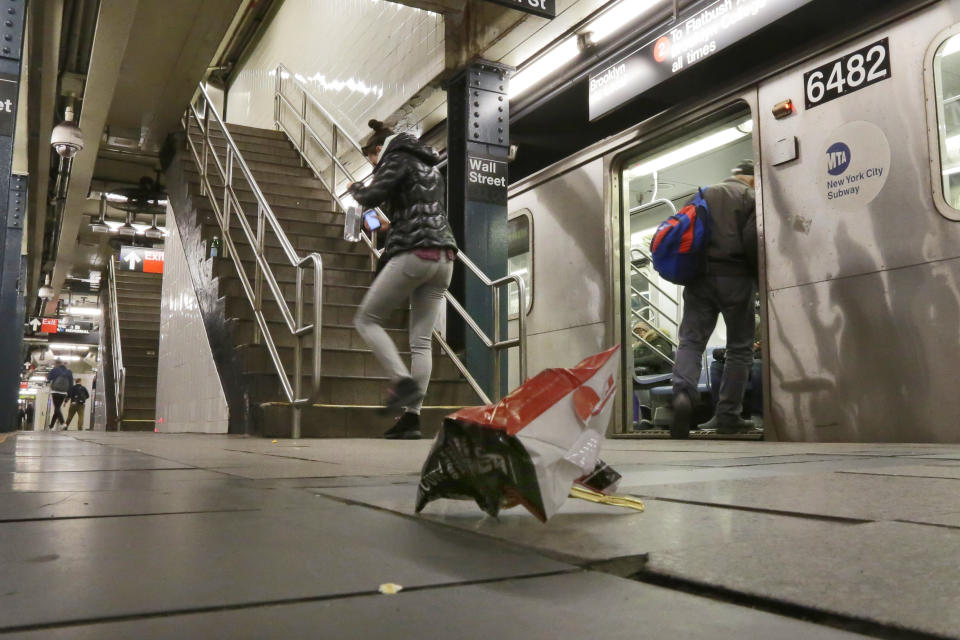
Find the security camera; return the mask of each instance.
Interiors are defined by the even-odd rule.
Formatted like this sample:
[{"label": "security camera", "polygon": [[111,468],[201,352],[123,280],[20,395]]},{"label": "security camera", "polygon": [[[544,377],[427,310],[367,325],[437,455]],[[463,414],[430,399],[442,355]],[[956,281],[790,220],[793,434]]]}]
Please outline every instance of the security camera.
[{"label": "security camera", "polygon": [[83,133],[77,124],[73,122],[74,115],[73,106],[68,106],[65,110],[65,121],[57,125],[53,130],[51,136],[51,144],[56,151],[62,158],[69,159],[73,158],[84,146]]},{"label": "security camera", "polygon": [[68,159],[75,157],[78,152],[83,149],[84,145],[83,134],[79,127],[71,121],[65,121],[56,126],[53,130],[51,136],[51,144],[57,153],[63,158]]}]

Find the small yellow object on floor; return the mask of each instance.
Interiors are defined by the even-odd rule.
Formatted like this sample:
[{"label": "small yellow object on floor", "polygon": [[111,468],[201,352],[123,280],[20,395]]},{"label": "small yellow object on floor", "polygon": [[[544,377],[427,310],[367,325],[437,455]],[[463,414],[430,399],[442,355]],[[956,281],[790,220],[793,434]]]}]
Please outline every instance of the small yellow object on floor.
[{"label": "small yellow object on floor", "polygon": [[272,440],[272,443],[275,444],[279,441],[276,440]]},{"label": "small yellow object on floor", "polygon": [[389,595],[393,595],[399,593],[403,588],[402,586],[394,583],[384,583],[379,586],[379,591],[383,594]]},{"label": "small yellow object on floor", "polygon": [[596,503],[633,509],[641,512],[645,511],[645,504],[639,499],[631,496],[619,495],[607,495],[600,493],[578,486],[571,487],[570,497],[576,498]]}]

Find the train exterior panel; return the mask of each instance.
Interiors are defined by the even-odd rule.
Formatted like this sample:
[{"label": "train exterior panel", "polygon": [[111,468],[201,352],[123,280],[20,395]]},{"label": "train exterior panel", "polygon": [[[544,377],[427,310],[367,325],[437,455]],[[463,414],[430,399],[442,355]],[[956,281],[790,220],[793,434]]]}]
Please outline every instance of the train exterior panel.
[{"label": "train exterior panel", "polygon": [[[717,93],[702,103],[661,115],[579,153],[511,187],[510,211],[527,207],[533,216],[534,303],[529,316],[531,374],[547,366],[564,366],[615,342],[629,343],[629,227],[624,223],[632,206],[622,186],[624,163],[673,131],[681,132],[737,104],[749,107],[753,121],[752,140],[759,169],[757,195],[761,258],[760,286],[766,438],[794,441],[959,442],[960,395],[954,390],[960,357],[960,213],[943,197],[932,57],[960,16],[950,3],[940,2],[914,12],[870,33],[829,46],[780,72]],[[624,359],[625,389],[612,433],[629,433],[631,363]],[[797,113],[776,119],[774,105],[792,99]]]}]

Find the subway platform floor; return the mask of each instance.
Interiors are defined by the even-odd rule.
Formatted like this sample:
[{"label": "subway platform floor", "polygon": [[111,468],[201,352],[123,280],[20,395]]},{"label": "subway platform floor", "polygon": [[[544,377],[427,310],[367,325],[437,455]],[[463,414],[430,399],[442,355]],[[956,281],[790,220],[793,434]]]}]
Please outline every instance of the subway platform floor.
[{"label": "subway platform floor", "polygon": [[[608,440],[603,456],[624,475],[620,491],[644,498],[645,513],[572,500],[545,526],[517,508],[490,519],[469,502],[440,501],[413,515],[417,475],[431,443],[372,440],[271,440],[228,436],[89,432],[21,433],[0,442],[0,638],[321,638],[328,639],[653,638],[960,638],[960,445],[801,444],[730,441]],[[377,589],[386,582],[402,585],[401,593],[386,596]]]}]

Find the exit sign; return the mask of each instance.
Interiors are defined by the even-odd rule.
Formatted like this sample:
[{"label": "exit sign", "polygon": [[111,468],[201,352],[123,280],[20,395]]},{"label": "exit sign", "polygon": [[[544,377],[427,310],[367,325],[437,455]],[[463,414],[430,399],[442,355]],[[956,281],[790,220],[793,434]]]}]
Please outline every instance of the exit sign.
[{"label": "exit sign", "polygon": [[550,19],[556,18],[556,0],[487,0],[491,2],[516,9],[520,11]]}]

